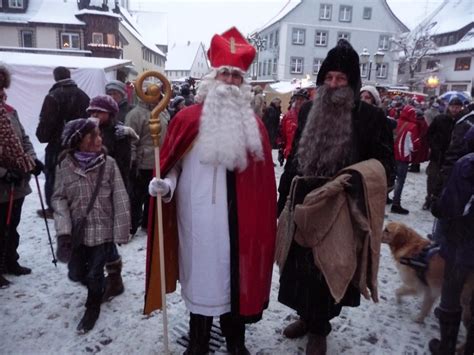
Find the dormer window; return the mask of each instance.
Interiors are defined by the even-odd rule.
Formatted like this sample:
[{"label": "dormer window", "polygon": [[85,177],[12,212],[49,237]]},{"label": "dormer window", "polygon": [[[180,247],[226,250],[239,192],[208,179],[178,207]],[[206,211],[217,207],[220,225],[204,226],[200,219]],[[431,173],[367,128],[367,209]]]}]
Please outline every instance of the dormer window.
[{"label": "dormer window", "polygon": [[9,0],[8,3],[10,8],[21,9],[23,9],[24,5],[24,1],[22,0]]}]

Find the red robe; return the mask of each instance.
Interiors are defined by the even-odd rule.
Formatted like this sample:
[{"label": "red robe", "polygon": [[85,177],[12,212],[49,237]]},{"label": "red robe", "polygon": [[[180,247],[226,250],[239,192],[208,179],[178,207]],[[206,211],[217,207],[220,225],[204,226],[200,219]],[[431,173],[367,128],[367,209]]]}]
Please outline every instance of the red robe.
[{"label": "red robe", "polygon": [[[235,186],[237,205],[238,275],[239,290],[238,301],[238,311],[241,316],[251,319],[257,319],[268,304],[271,284],[276,231],[276,185],[270,143],[264,126],[260,119],[256,118],[261,135],[265,160],[256,162],[250,157],[247,168],[241,172],[235,172]],[[160,153],[160,166],[163,178],[170,170],[188,151],[198,136],[202,105],[193,105],[179,112],[171,122]],[[161,307],[161,294],[157,231],[155,217],[154,198],[152,198],[149,220],[155,222],[149,225],[148,238],[147,265],[145,301],[145,314]],[[175,203],[163,204],[163,214],[167,292],[175,291],[178,272],[177,244],[178,240]]]}]

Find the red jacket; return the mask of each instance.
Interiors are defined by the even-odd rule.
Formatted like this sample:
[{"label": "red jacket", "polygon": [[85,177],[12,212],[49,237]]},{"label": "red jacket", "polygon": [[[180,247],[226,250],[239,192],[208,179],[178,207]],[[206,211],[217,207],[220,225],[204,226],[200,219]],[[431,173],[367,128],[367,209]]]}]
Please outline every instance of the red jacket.
[{"label": "red jacket", "polygon": [[279,136],[277,140],[277,144],[282,145],[283,149],[284,158],[287,159],[291,151],[293,140],[298,124],[298,112],[300,111],[292,107],[284,116],[280,124]]},{"label": "red jacket", "polygon": [[416,123],[417,122],[415,109],[412,106],[406,105],[401,112],[397,123],[397,127],[395,131],[395,140],[394,145],[395,161],[412,162],[414,154],[420,149],[420,136],[418,127]]}]

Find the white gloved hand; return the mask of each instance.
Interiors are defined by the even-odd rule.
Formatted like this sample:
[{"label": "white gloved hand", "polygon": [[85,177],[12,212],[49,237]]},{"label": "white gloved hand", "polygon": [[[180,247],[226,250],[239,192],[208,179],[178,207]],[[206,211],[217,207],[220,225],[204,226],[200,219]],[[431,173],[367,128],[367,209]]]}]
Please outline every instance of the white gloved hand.
[{"label": "white gloved hand", "polygon": [[169,179],[157,179],[155,176],[150,182],[148,187],[149,193],[150,195],[155,197],[159,194],[161,196],[165,196],[169,194],[171,188],[170,184]]}]

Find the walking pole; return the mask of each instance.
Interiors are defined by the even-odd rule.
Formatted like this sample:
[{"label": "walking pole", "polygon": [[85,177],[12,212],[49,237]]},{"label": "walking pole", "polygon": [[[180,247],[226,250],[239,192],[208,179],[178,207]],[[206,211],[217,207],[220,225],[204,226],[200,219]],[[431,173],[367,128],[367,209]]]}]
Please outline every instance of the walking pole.
[{"label": "walking pole", "polygon": [[38,192],[41,206],[45,223],[49,242],[50,247],[53,259],[52,262],[57,268],[57,259],[56,259],[52,243],[49,227],[46,216],[46,213],[44,205],[41,191],[38,179],[38,178],[35,174],[35,179]]},{"label": "walking pole", "polygon": [[2,252],[0,256],[0,271],[4,270],[5,266],[6,252],[6,248],[7,240],[10,228],[11,219],[14,197],[14,189],[15,191],[14,185],[15,187],[14,182],[10,183],[10,187],[8,205],[6,223],[5,229],[4,236],[1,242],[2,242]]},{"label": "walking pole", "polygon": [[[136,82],[136,91],[138,96],[145,102],[151,104],[156,104],[160,98],[161,92],[158,86],[152,87],[151,92],[146,95],[143,91],[143,83],[146,78],[151,77],[157,78],[162,82],[164,90],[164,96],[151,113],[151,117],[149,121],[150,130],[154,146],[154,151],[156,178],[160,179],[161,174],[160,169],[160,162],[159,149],[161,128],[159,115],[168,105],[171,95],[171,85],[164,75],[157,71],[147,71],[140,76]],[[162,306],[163,329],[165,354],[169,354],[168,337],[168,326],[166,300],[166,289],[165,274],[163,233],[162,206],[161,196],[157,195],[157,211],[159,242],[160,270]]]}]

